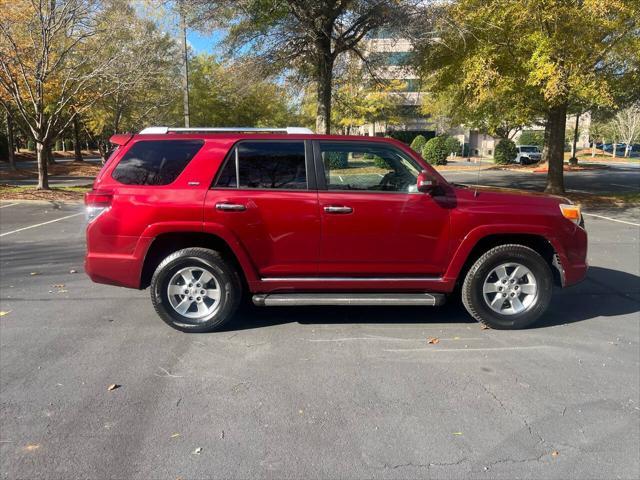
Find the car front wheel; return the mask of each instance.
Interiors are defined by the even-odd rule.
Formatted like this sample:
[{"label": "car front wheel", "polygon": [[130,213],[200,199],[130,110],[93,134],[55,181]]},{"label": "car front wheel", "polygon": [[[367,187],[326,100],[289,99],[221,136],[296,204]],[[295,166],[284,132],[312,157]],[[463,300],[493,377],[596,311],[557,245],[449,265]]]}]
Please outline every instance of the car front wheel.
[{"label": "car front wheel", "polygon": [[159,316],[169,325],[176,329],[187,332],[206,332],[218,329],[229,321],[237,309],[242,295],[242,288],[237,272],[215,251],[203,248],[187,248],[173,253],[164,259],[158,266],[151,280],[150,290],[152,303]]},{"label": "car front wheel", "polygon": [[485,253],[472,265],[465,278],[462,289],[462,300],[468,312],[478,321],[494,329],[517,329],[524,328],[532,324],[546,311],[551,299],[553,284],[553,277],[549,265],[536,251],[526,246],[510,244],[495,247]]}]

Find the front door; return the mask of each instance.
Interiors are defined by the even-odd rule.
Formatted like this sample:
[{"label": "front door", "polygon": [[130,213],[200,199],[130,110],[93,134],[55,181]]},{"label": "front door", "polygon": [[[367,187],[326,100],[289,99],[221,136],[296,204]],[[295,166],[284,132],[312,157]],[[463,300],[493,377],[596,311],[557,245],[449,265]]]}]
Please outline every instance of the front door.
[{"label": "front door", "polygon": [[417,177],[422,168],[417,161],[393,145],[369,141],[318,141],[314,145],[316,163],[323,168],[318,168],[319,202],[321,221],[321,236],[319,274],[324,276],[347,277],[381,277],[420,276],[429,277],[442,275],[448,261],[449,210],[428,194],[418,192],[416,186]]},{"label": "front door", "polygon": [[317,274],[320,229],[317,196],[312,165],[310,145],[301,140],[246,140],[238,142],[230,153],[212,188],[208,192],[205,204],[205,222],[218,223],[231,231],[250,257],[258,273],[262,278],[313,275]]}]

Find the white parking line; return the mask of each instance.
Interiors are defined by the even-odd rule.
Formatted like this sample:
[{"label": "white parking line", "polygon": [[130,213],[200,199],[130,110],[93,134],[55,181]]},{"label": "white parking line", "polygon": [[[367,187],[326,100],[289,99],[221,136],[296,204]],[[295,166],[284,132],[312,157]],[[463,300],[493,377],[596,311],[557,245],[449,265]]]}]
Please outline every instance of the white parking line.
[{"label": "white parking line", "polygon": [[421,351],[430,352],[449,352],[492,351],[510,351],[515,350],[538,349],[554,348],[547,345],[541,345],[539,346],[506,347],[469,348],[447,348],[443,349],[437,348],[402,349],[382,349],[386,352],[423,352]]},{"label": "white parking line", "polygon": [[4,208],[12,206],[19,205],[19,203],[12,203],[10,204],[2,205],[1,204],[0,209],[3,208]]},{"label": "white parking line", "polygon": [[[307,339],[307,341],[312,342],[334,342],[357,341],[374,341],[409,342],[424,342],[423,338],[417,339],[413,338],[413,339],[390,337],[370,336],[365,337],[346,337],[331,339]],[[443,338],[438,339],[442,341],[449,340],[479,340],[483,337],[457,337],[453,339]]]},{"label": "white parking line", "polygon": [[583,212],[583,215],[597,218],[625,224],[640,227],[640,224],[623,220],[608,217],[600,215],[587,213]]},{"label": "white parking line", "polygon": [[63,217],[45,222],[25,227],[11,231],[0,234],[0,237],[20,232],[26,230],[38,227],[45,225],[63,220],[81,215],[84,215],[84,212],[81,212],[74,214]]}]

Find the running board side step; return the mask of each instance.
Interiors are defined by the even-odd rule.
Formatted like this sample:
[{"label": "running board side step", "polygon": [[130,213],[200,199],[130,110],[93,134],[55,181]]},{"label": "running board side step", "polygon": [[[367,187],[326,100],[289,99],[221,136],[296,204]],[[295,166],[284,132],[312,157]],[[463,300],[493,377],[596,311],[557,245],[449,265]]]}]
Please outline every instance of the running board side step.
[{"label": "running board side step", "polygon": [[404,294],[390,293],[299,293],[297,294],[257,294],[252,297],[253,303],[257,306],[325,306],[335,305],[358,306],[383,306],[390,305],[409,306],[413,305],[430,306],[438,306],[444,304],[446,295],[438,293],[408,293]]}]

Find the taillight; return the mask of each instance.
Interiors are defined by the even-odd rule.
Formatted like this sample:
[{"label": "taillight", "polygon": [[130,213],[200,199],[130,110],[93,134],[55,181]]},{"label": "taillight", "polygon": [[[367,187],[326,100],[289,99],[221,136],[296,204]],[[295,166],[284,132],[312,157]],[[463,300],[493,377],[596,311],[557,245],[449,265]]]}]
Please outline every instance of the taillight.
[{"label": "taillight", "polygon": [[111,192],[108,192],[96,190],[91,190],[85,194],[86,218],[88,223],[94,220],[100,215],[110,207],[113,196]]}]

